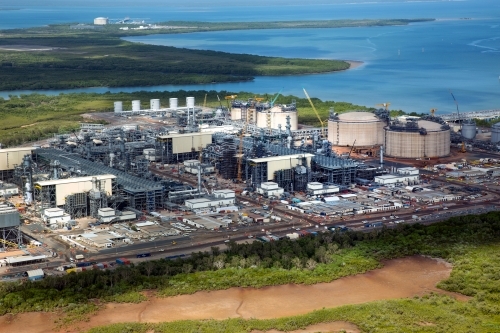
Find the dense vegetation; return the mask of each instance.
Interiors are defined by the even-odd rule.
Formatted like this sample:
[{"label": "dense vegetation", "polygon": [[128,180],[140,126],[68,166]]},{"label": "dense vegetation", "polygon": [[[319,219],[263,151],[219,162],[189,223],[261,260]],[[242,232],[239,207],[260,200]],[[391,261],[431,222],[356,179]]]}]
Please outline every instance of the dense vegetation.
[{"label": "dense vegetation", "polygon": [[[61,25],[2,31],[0,42],[0,90],[33,89],[56,89],[101,86],[117,87],[128,86],[146,86],[168,84],[190,84],[218,82],[228,82],[252,80],[254,76],[320,73],[349,69],[349,64],[343,61],[282,58],[243,54],[233,54],[202,50],[192,50],[127,42],[120,38],[125,36],[164,33],[181,33],[201,31],[284,28],[319,28],[398,25],[427,21],[423,19],[416,20],[352,20],[285,22],[214,23],[200,22],[167,22],[169,29],[147,30],[120,30],[121,25],[109,25],[99,29],[71,29],[69,25]],[[22,51],[13,51],[16,47]],[[27,51],[30,47],[36,50]]]},{"label": "dense vegetation", "polygon": [[[256,95],[246,92],[232,93],[224,91],[178,91],[176,92],[150,92],[91,94],[79,93],[50,96],[35,94],[16,96],[10,96],[9,100],[0,99],[0,143],[6,146],[13,146],[49,137],[54,134],[71,132],[79,127],[79,122],[85,121],[80,115],[87,112],[106,111],[113,111],[113,102],[119,100],[123,101],[124,109],[131,109],[131,101],[137,99],[142,100],[144,108],[148,104],[150,99],[159,98],[165,103],[170,97],[178,97],[181,104],[187,96],[193,96],[200,104],[207,95],[207,105],[214,107],[220,106],[216,96],[218,95],[222,98],[227,95],[238,94],[238,98],[245,100]],[[293,96],[279,96],[276,103],[288,104],[295,98],[299,109],[299,122],[305,124],[318,125],[318,121],[306,99]],[[318,99],[312,99],[323,120],[327,118],[329,108],[333,107],[338,112],[356,109],[366,109],[366,108],[348,103],[328,101],[324,102]],[[262,96],[271,101],[273,96]]]},{"label": "dense vegetation", "polygon": [[[302,238],[297,241],[286,240],[269,243],[255,242],[247,245],[231,243],[227,251],[221,252],[215,247],[211,253],[195,253],[189,258],[174,261],[162,260],[145,262],[127,267],[120,267],[112,271],[90,271],[59,277],[49,277],[40,282],[6,283],[0,286],[0,307],[2,314],[29,311],[53,310],[59,308],[74,308],[76,303],[88,309],[91,299],[130,301],[140,301],[144,298],[138,291],[154,288],[164,295],[172,295],[190,293],[200,290],[215,290],[238,286],[252,286],[257,287],[289,283],[303,283],[308,284],[333,280],[343,276],[364,272],[379,266],[380,260],[419,254],[441,257],[451,261],[455,265],[451,278],[441,284],[442,288],[463,293],[473,297],[469,303],[460,303],[443,296],[434,296],[411,300],[384,302],[383,306],[393,308],[401,305],[407,309],[398,314],[380,312],[372,313],[373,320],[383,322],[395,316],[403,320],[413,307],[420,315],[433,316],[432,322],[450,320],[458,313],[473,320],[478,315],[493,321],[500,319],[500,309],[498,300],[500,296],[500,255],[500,212],[492,212],[479,216],[456,217],[447,221],[428,226],[418,225],[399,225],[393,229],[384,229],[367,233],[358,232],[328,233]],[[344,318],[359,324],[362,316],[367,314],[370,305],[337,309],[324,312],[330,316]],[[447,315],[439,315],[431,310],[437,305],[450,307],[443,310]],[[360,323],[368,327],[368,323],[364,321]]]}]

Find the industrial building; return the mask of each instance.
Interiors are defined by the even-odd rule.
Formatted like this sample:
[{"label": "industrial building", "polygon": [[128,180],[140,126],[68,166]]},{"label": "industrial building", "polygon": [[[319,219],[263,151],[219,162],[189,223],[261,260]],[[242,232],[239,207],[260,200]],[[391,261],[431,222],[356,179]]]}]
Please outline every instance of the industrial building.
[{"label": "industrial building", "polygon": [[20,216],[16,208],[12,207],[7,204],[0,204],[0,249],[5,251],[7,247],[19,247],[22,243],[22,234],[20,228],[21,221],[20,220]]},{"label": "industrial building", "polygon": [[29,155],[33,152],[34,148],[30,147],[20,147],[16,148],[0,149],[0,180],[7,180],[13,178],[13,173],[16,166],[22,164],[23,159],[25,155]]}]

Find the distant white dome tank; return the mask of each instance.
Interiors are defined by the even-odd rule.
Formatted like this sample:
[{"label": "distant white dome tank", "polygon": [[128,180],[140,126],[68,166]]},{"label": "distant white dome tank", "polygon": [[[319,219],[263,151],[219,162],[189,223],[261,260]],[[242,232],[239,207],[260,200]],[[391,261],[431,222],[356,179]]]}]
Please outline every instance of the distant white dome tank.
[{"label": "distant white dome tank", "polygon": [[186,107],[190,108],[194,108],[195,106],[195,98],[193,97],[186,97]]},{"label": "distant white dome tank", "polygon": [[133,100],[132,103],[132,111],[140,111],[141,109],[141,105],[140,100]]},{"label": "distant white dome tank", "polygon": [[160,99],[151,99],[150,102],[150,109],[153,110],[159,110],[160,108]]},{"label": "distant white dome tank", "polygon": [[491,142],[494,143],[499,143],[500,141],[500,123],[495,123],[491,128]]},{"label": "distant white dome tank", "polygon": [[169,98],[169,108],[172,109],[177,109],[178,107],[178,99],[176,98]]},{"label": "distant white dome tank", "polygon": [[268,111],[270,111],[271,124],[271,128],[275,129],[279,129],[279,125],[281,125],[281,128],[284,129],[287,122],[286,120],[287,116],[291,116],[290,117],[291,130],[298,130],[298,117],[296,111],[282,111],[280,107],[274,107],[270,110],[263,111],[261,112],[257,112],[257,121],[256,123],[258,127],[263,128],[267,128]]},{"label": "distant white dome tank", "polygon": [[384,143],[384,127],[385,123],[377,117],[374,113],[368,112],[348,112],[338,115],[338,119],[330,119],[328,122],[328,139],[334,146],[352,146],[356,139],[355,146],[362,147],[381,145]]},{"label": "distant white dome tank", "polygon": [[123,105],[122,101],[115,101],[114,104],[114,112],[122,112],[123,110]]}]

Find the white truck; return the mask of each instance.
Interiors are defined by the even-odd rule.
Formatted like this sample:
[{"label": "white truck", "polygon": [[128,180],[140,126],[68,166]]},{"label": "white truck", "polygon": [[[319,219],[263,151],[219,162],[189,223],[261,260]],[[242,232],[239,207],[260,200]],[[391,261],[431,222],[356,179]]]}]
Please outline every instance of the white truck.
[{"label": "white truck", "polygon": [[76,260],[83,260],[85,258],[84,255],[80,254],[77,254],[75,257]]}]

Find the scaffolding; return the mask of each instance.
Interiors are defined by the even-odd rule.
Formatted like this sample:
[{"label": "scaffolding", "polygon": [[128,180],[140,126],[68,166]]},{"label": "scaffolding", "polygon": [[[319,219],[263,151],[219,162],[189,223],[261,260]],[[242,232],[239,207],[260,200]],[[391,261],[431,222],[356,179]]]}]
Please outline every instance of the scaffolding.
[{"label": "scaffolding", "polygon": [[76,193],[66,196],[65,201],[64,209],[66,213],[68,213],[71,217],[73,219],[85,217],[89,215],[88,212],[87,193]]},{"label": "scaffolding", "polygon": [[237,175],[237,163],[238,163],[236,155],[236,146],[234,142],[233,138],[228,136],[229,137],[225,137],[221,146],[221,152],[222,150],[221,158],[219,164],[219,173],[223,179],[236,179]]}]

